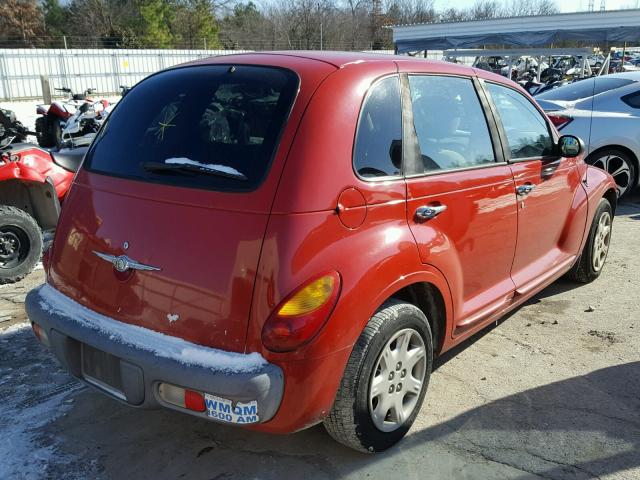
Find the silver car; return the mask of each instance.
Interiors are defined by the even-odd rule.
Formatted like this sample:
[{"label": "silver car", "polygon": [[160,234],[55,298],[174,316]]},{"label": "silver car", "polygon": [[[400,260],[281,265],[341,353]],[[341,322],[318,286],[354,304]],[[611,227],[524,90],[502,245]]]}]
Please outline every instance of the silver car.
[{"label": "silver car", "polygon": [[609,172],[615,178],[619,197],[629,194],[638,184],[640,149],[640,72],[628,72],[586,79],[539,94],[535,98],[562,134],[576,135],[586,143],[587,162]]}]

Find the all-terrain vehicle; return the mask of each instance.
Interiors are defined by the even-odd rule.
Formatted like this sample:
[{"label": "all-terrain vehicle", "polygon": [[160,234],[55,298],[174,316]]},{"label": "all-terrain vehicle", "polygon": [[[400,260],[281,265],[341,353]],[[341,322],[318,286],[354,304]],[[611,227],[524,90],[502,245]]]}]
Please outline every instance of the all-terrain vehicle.
[{"label": "all-terrain vehicle", "polygon": [[76,94],[69,88],[64,87],[54,89],[69,95],[65,101],[55,101],[50,105],[38,105],[36,111],[39,116],[35,122],[35,126],[38,143],[41,147],[60,147],[62,143],[64,130],[68,123],[74,116],[81,117],[83,121],[77,121],[77,127],[71,132],[67,132],[66,136],[81,136],[97,132],[99,125],[92,119],[84,122],[87,111],[99,113],[109,106],[109,102],[105,100],[94,101],[89,96],[95,92],[94,88],[87,89],[83,94]]},{"label": "all-terrain vehicle", "polygon": [[31,134],[21,122],[17,120],[15,112],[11,110],[0,108],[0,148],[11,143],[20,143],[26,141],[27,135]]},{"label": "all-terrain vehicle", "polygon": [[50,152],[28,143],[8,144],[0,149],[0,284],[13,283],[19,281],[33,270],[40,258],[43,250],[43,233],[53,232],[57,223],[61,205],[87,148]]}]

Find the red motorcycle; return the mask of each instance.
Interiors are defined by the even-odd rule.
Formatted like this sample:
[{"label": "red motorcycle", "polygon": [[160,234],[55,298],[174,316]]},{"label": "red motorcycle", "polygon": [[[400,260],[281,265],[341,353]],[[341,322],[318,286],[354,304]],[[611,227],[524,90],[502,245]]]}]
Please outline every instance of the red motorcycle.
[{"label": "red motorcycle", "polygon": [[87,149],[83,148],[50,152],[28,143],[8,144],[0,149],[0,284],[13,283],[19,281],[33,270],[40,258],[43,250],[43,234],[53,233],[57,223],[61,205]]}]

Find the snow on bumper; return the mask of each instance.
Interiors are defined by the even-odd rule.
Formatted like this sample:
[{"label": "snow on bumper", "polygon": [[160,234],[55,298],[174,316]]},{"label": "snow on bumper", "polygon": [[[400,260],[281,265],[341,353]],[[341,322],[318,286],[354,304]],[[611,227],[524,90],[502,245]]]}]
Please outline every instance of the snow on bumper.
[{"label": "snow on bumper", "polygon": [[119,362],[122,395],[115,394],[108,388],[100,388],[104,392],[136,407],[154,407],[160,405],[210,419],[216,419],[205,412],[197,412],[181,409],[163,401],[158,394],[158,386],[162,382],[207,393],[230,401],[233,406],[237,403],[257,405],[257,411],[261,424],[274,416],[281,402],[284,384],[283,374],[280,368],[267,362],[259,353],[245,354],[224,351],[194,344],[181,339],[140,327],[123,323],[95,312],[77,303],[49,285],[45,284],[31,291],[26,298],[26,309],[30,320],[41,326],[48,333],[52,351],[64,367],[76,377],[84,379],[81,355],[82,343],[118,358]]}]

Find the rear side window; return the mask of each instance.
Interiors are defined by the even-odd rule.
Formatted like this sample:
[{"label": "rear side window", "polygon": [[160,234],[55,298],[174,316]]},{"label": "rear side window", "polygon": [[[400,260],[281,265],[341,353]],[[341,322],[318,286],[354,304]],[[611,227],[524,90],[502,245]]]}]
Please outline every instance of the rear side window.
[{"label": "rear side window", "polygon": [[354,166],[359,176],[369,179],[374,179],[378,177],[400,176],[402,171],[402,122],[399,80],[397,76],[393,76],[384,79],[375,84],[369,92],[362,108],[358,125],[354,151]]},{"label": "rear side window", "polygon": [[179,186],[223,190],[254,190],[266,175],[298,88],[298,78],[293,72],[284,69],[256,66],[207,65],[164,71],[145,80],[124,97],[108,119],[87,155],[84,167],[99,173]]},{"label": "rear side window", "polygon": [[495,163],[495,158],[487,121],[472,81],[466,78],[439,76],[409,76],[409,82],[413,112],[414,125],[420,149],[422,162],[418,162],[418,171],[413,173],[425,173],[431,171],[457,169]]},{"label": "rear side window", "polygon": [[622,97],[621,98],[622,101],[628,105],[633,108],[638,109],[640,108],[640,90],[633,93],[628,94]]},{"label": "rear side window", "polygon": [[514,90],[496,84],[488,83],[487,87],[495,104],[507,137],[511,159],[516,159],[541,157],[553,154],[553,143],[545,117],[539,112],[525,96]]}]

